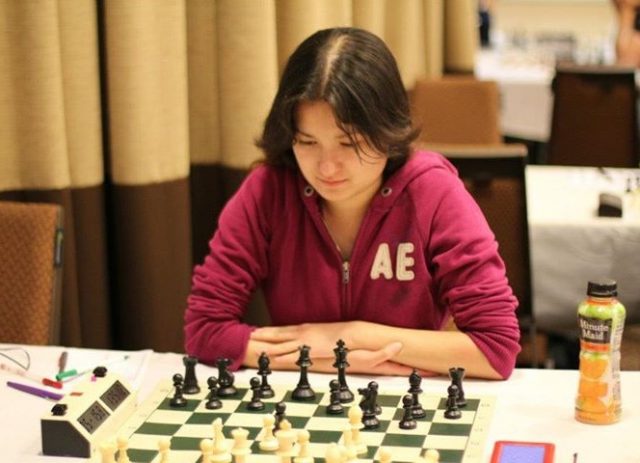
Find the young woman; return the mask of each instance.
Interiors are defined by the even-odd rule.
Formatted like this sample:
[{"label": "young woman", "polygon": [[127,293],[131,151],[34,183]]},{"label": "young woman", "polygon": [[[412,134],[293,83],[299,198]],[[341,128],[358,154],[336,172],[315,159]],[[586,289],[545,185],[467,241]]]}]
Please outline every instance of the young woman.
[{"label": "young woman", "polygon": [[[185,319],[186,351],[207,364],[222,356],[233,359],[232,368],[256,365],[260,352],[267,352],[273,369],[295,369],[299,345],[310,345],[314,371],[333,371],[335,341],[343,339],[349,349],[350,373],[405,375],[413,369],[446,374],[451,366],[463,366],[470,377],[507,378],[512,371],[519,348],[519,328],[514,312],[517,304],[505,276],[505,271],[494,237],[477,205],[466,191],[454,168],[439,154],[412,150],[411,144],[417,135],[411,123],[407,98],[394,58],[382,40],[366,31],[351,27],[318,31],[303,42],[289,58],[259,144],[267,158],[261,166],[253,170],[223,210],[205,262],[195,268]],[[240,321],[253,292],[259,286],[263,290],[273,325],[257,329]],[[452,318],[459,330],[449,331],[441,329]]]}]

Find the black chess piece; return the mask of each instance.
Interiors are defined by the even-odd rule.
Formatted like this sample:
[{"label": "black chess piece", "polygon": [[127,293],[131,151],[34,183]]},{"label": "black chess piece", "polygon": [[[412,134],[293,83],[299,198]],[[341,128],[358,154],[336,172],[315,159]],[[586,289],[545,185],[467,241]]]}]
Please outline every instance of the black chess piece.
[{"label": "black chess piece", "polygon": [[296,387],[292,392],[292,400],[304,401],[313,400],[315,397],[315,393],[309,384],[308,375],[308,369],[312,364],[309,353],[311,347],[304,345],[299,347],[300,354],[298,360],[296,363],[300,368],[300,378]]},{"label": "black chess piece", "polygon": [[465,373],[465,369],[461,367],[456,367],[454,368],[450,368],[449,372],[452,383],[456,385],[458,389],[458,394],[457,403],[458,407],[465,407],[467,404],[465,397],[464,391],[462,385],[462,381],[464,377]]},{"label": "black chess piece", "polygon": [[218,397],[226,397],[233,396],[237,394],[237,390],[234,386],[234,377],[233,373],[228,370],[228,366],[232,363],[228,358],[220,358],[216,360],[216,365],[218,369]]},{"label": "black chess piece", "polygon": [[380,423],[376,415],[378,385],[375,381],[371,381],[366,388],[359,388],[358,393],[363,396],[359,405],[363,412],[362,422],[366,430],[367,429],[375,429],[379,427]]},{"label": "black chess piece", "polygon": [[421,419],[426,417],[426,412],[422,407],[419,401],[419,396],[423,391],[420,386],[422,379],[415,368],[409,377],[410,387],[408,391],[411,395],[413,403],[412,408],[412,415],[414,419]]},{"label": "black chess piece", "polygon": [[327,414],[335,415],[344,413],[344,409],[341,402],[340,395],[340,385],[339,380],[334,379],[329,382],[330,392],[330,404],[326,407]]},{"label": "black chess piece", "polygon": [[347,361],[347,355],[348,351],[343,340],[339,339],[336,344],[336,348],[334,348],[335,360],[333,367],[337,368],[338,372],[338,379],[340,387],[339,391],[340,393],[340,403],[351,403],[354,399],[354,394],[349,388],[346,381],[346,368],[350,365]]},{"label": "black chess piece", "polygon": [[183,363],[185,367],[185,373],[183,385],[183,393],[189,395],[196,394],[200,392],[200,387],[199,387],[195,372],[195,367],[198,362],[197,358],[189,356],[183,356]]},{"label": "black chess piece", "polygon": [[280,425],[283,419],[285,418],[286,414],[286,404],[283,400],[282,402],[278,402],[275,406],[275,411],[274,415],[275,419],[274,426],[274,430],[278,430],[280,429]]},{"label": "black chess piece", "polygon": [[251,399],[246,408],[249,410],[254,411],[264,410],[265,404],[260,400],[261,386],[261,381],[259,377],[252,377],[250,380],[250,385],[252,393]]},{"label": "black chess piece", "polygon": [[258,374],[261,378],[260,395],[261,398],[272,398],[275,394],[270,384],[268,383],[267,376],[272,373],[269,367],[270,361],[269,357],[267,356],[265,352],[262,352],[258,360]]},{"label": "black chess piece", "polygon": [[461,418],[462,414],[458,407],[457,403],[458,393],[458,388],[455,384],[451,384],[448,388],[448,396],[446,404],[446,409],[444,413],[444,417],[448,419],[457,419]]},{"label": "black chess piece", "polygon": [[209,391],[210,391],[205,406],[205,408],[212,410],[218,409],[222,407],[222,403],[217,396],[217,378],[213,376],[208,378],[207,383]]},{"label": "black chess piece", "polygon": [[172,380],[173,378],[173,385],[175,390],[174,395],[170,400],[170,406],[175,408],[179,408],[186,407],[187,401],[183,396],[183,378],[181,374],[174,374]]},{"label": "black chess piece", "polygon": [[399,427],[402,429],[415,429],[417,425],[415,418],[413,416],[413,410],[414,400],[412,394],[408,394],[402,397],[402,402],[404,411],[403,416],[399,423]]}]

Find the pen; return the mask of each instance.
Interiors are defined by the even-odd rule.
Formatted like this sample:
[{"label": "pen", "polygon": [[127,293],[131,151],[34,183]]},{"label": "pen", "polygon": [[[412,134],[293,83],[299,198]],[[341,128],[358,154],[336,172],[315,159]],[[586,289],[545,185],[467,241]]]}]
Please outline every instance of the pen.
[{"label": "pen", "polygon": [[62,389],[63,385],[59,380],[53,380],[31,372],[27,370],[19,369],[15,367],[2,363],[0,363],[0,370],[8,371],[12,373],[17,374],[31,380],[41,384],[59,389]]},{"label": "pen", "polygon": [[10,381],[7,381],[6,385],[14,389],[47,399],[61,400],[65,395],[52,392],[46,390],[23,384]]},{"label": "pen", "polygon": [[64,372],[65,371],[68,357],[68,353],[67,351],[63,351],[59,357],[58,362],[58,374],[60,374]]},{"label": "pen", "polygon": [[[73,369],[64,371],[56,375],[56,379],[59,381],[67,381],[86,374],[92,372],[95,367],[91,367],[91,368],[83,370],[78,371],[77,369]],[[124,361],[125,361],[130,357],[127,355],[120,358],[116,358],[109,360],[97,363],[96,366],[107,366]]]}]

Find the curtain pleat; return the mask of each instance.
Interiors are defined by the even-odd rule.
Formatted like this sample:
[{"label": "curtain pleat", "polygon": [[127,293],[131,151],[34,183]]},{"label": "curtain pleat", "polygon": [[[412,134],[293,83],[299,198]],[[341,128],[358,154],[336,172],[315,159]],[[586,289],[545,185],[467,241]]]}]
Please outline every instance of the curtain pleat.
[{"label": "curtain pleat", "polygon": [[109,223],[112,301],[116,324],[116,340],[123,348],[142,348],[150,346],[158,350],[182,350],[182,318],[188,291],[191,265],[190,213],[188,179],[189,167],[186,13],[185,2],[180,0],[165,0],[158,2],[111,0],[104,4],[106,66],[111,180]]},{"label": "curtain pleat", "polygon": [[475,58],[475,51],[478,45],[477,12],[477,2],[473,0],[449,0],[445,1],[444,20],[445,29],[444,62],[445,71],[460,73],[473,73]]},{"label": "curtain pleat", "polygon": [[471,70],[476,41],[476,0],[29,0],[0,0],[0,199],[53,202],[64,206],[65,247],[63,277],[62,344],[92,347],[149,348],[182,351],[182,321],[193,263],[201,262],[221,209],[261,154],[254,144],[276,91],[280,72],[292,50],[307,36],[321,28],[355,25],[372,31],[385,40],[397,59],[405,85],[410,90],[416,78]]}]

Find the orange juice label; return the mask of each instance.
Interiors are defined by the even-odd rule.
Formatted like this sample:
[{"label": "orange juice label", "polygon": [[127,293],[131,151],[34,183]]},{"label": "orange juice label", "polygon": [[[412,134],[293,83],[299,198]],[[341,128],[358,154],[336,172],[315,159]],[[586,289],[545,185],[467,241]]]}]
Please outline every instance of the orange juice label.
[{"label": "orange juice label", "polygon": [[607,345],[607,351],[608,349],[608,345],[611,341],[612,325],[613,320],[611,318],[607,319],[603,319],[583,316],[584,315],[578,315],[579,326],[580,330],[580,338],[582,342],[593,344]]}]

